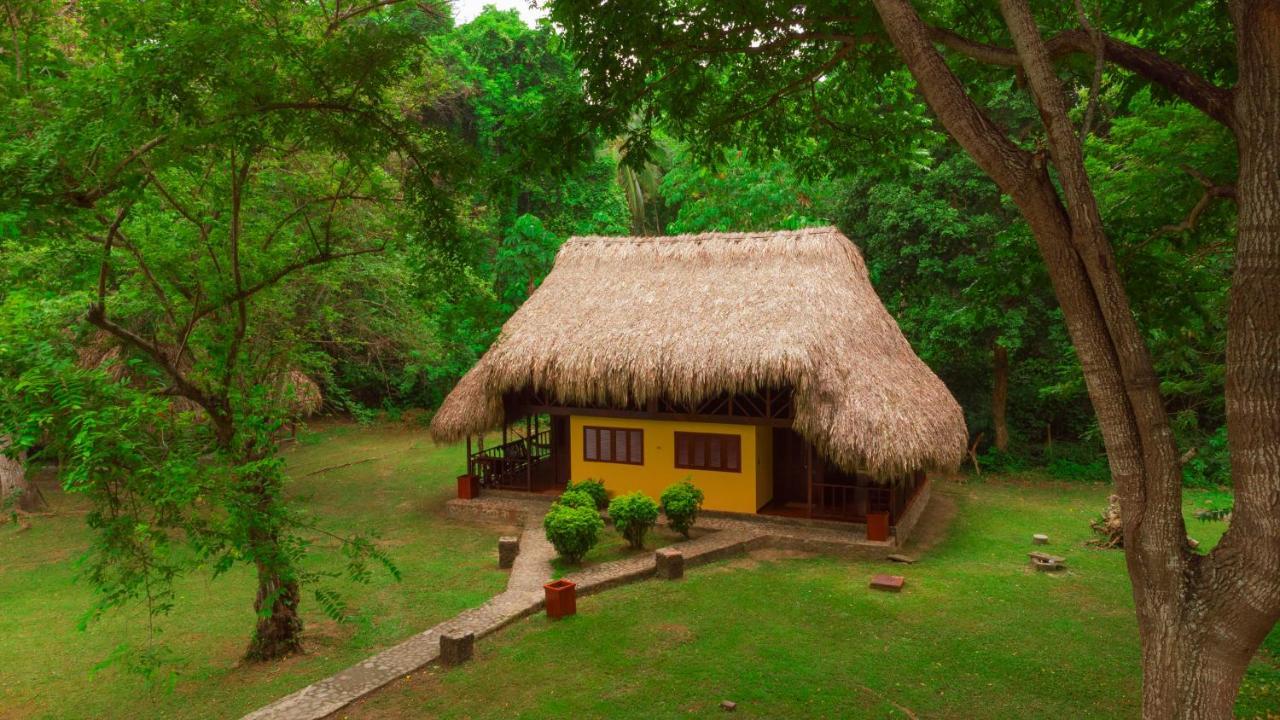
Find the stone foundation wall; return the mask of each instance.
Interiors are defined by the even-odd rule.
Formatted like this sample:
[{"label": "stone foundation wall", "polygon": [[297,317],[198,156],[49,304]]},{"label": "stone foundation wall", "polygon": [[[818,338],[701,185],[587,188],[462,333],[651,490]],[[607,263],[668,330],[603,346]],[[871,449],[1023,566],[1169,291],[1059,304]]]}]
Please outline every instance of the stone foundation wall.
[{"label": "stone foundation wall", "polygon": [[931,496],[932,479],[926,478],[916,497],[902,517],[891,530],[896,544],[901,545],[906,542],[929,501]]}]

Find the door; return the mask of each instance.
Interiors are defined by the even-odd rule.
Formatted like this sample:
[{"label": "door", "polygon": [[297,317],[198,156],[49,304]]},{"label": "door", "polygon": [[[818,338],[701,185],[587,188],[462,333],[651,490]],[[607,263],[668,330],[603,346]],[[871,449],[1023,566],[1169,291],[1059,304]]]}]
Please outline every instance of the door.
[{"label": "door", "polygon": [[773,501],[779,504],[789,504],[793,503],[806,504],[808,500],[808,486],[806,445],[802,438],[788,428],[774,428],[773,433],[773,445],[774,459],[773,474],[774,478]]},{"label": "door", "polygon": [[570,478],[571,458],[571,444],[569,415],[553,415],[551,419],[551,430],[552,460],[554,464],[554,483],[556,487],[564,488],[568,483]]}]

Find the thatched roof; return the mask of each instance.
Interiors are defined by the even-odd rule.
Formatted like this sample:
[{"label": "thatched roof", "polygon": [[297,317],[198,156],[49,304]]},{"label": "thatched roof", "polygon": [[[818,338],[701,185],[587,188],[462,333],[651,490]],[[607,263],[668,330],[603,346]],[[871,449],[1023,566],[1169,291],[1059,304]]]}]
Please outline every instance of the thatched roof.
[{"label": "thatched roof", "polygon": [[503,394],[531,388],[568,404],[642,404],[654,396],[688,403],[720,394],[788,386],[794,388],[794,428],[837,465],[887,478],[916,470],[939,470],[957,467],[965,451],[967,434],[961,408],[938,377],[918,358],[872,288],[865,263],[856,247],[834,227],[761,233],[717,233],[668,237],[577,237],[565,242],[547,279],[504,326],[498,340],[448,396],[430,425],[435,439],[451,442],[501,425]]}]

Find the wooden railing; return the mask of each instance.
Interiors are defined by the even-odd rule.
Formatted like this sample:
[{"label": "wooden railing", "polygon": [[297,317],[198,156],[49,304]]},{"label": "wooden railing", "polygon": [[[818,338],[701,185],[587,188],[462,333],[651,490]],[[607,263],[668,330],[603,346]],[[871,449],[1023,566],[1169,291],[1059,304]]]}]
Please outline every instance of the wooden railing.
[{"label": "wooden railing", "polygon": [[814,517],[822,517],[849,520],[864,521],[868,512],[888,512],[891,506],[891,491],[889,487],[872,487],[846,484],[812,483],[813,497],[812,513]]},{"label": "wooden railing", "polygon": [[547,430],[528,437],[524,437],[474,452],[468,459],[468,473],[478,477],[481,487],[509,489],[533,490],[535,482],[551,455],[551,432]]}]

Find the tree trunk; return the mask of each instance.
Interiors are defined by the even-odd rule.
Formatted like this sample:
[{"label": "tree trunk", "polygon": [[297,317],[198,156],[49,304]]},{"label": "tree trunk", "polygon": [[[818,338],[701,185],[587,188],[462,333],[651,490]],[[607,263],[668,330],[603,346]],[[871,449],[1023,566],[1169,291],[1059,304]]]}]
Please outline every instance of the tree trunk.
[{"label": "tree trunk", "polygon": [[1122,510],[1126,555],[1142,641],[1144,718],[1229,718],[1245,668],[1280,614],[1280,356],[1280,107],[1280,3],[1274,0],[1238,3],[1232,7],[1239,40],[1240,80],[1234,94],[1240,164],[1240,231],[1228,331],[1227,402],[1237,514],[1244,511],[1209,557],[1188,552],[1181,512],[1181,467],[1149,353],[1129,306],[1084,168],[1080,143],[1068,118],[1064,92],[1025,0],[1001,0],[1025,80],[1040,112],[1062,195],[1050,179],[1045,156],[1022,151],[978,108],[932,45],[927,30],[908,0],[874,0],[889,35],[943,126],[1014,201],[1028,222],[1048,268],[1098,418]]},{"label": "tree trunk", "polygon": [[1006,417],[1008,394],[1008,380],[1009,368],[1007,350],[997,342],[993,349],[993,384],[991,412],[994,436],[994,442],[996,449],[1003,452],[1008,450],[1008,431]]},{"label": "tree trunk", "polygon": [[[254,661],[267,661],[279,659],[301,651],[302,621],[299,614],[300,588],[293,566],[293,560],[282,545],[280,529],[281,477],[277,470],[269,468],[247,473],[242,477],[247,495],[253,498],[254,507],[249,532],[249,552],[257,571],[258,587],[254,603],[257,622],[244,658]],[[237,467],[250,466],[275,453],[276,449],[272,442],[270,447],[240,447],[240,452],[231,454]]]},{"label": "tree trunk", "polygon": [[[26,475],[22,457],[13,459],[4,454],[0,454],[0,515],[8,514],[13,508],[23,512],[39,512],[48,508],[43,496]],[[0,436],[0,453],[11,445],[8,436]]]},{"label": "tree trunk", "polygon": [[[301,651],[301,636],[303,625],[298,612],[300,597],[299,587],[296,580],[284,577],[275,563],[267,560],[260,560],[256,563],[258,578],[258,588],[254,604],[257,620],[254,632],[245,655],[247,660],[266,661],[282,658]],[[272,547],[270,539],[265,538],[256,543],[262,548]]]}]

